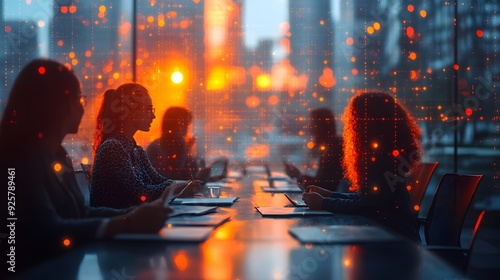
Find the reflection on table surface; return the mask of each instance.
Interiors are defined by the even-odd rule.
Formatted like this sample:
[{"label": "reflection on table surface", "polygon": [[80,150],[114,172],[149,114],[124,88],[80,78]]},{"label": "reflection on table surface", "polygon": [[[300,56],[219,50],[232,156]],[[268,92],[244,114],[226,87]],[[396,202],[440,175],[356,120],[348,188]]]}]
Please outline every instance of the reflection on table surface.
[{"label": "reflection on table surface", "polygon": [[360,216],[341,215],[285,218],[263,218],[254,208],[260,206],[270,206],[281,207],[290,203],[282,193],[263,193],[260,186],[267,181],[257,174],[250,175],[223,187],[221,196],[240,196],[239,200],[230,207],[219,207],[217,213],[231,216],[230,220],[214,230],[208,239],[202,243],[173,243],[153,241],[102,241],[87,245],[65,255],[42,264],[27,272],[22,278],[31,279],[222,279],[463,279],[462,275],[418,245],[404,239],[389,242],[327,245],[319,244],[302,244],[288,233],[288,228],[296,226],[347,225],[376,225],[372,221]]}]

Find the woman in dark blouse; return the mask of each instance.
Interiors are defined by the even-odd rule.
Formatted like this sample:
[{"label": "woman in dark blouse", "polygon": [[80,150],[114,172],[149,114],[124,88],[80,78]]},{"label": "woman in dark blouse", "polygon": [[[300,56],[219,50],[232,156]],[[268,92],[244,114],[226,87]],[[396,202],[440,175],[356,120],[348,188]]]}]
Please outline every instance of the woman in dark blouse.
[{"label": "woman in dark blouse", "polygon": [[[97,119],[97,125],[94,142],[95,155],[91,183],[92,187],[90,199],[93,206],[105,206],[119,208],[124,208],[159,198],[166,187],[175,188],[175,193],[180,193],[187,183],[177,183],[159,174],[152,166],[143,148],[137,145],[133,137],[137,131],[148,131],[155,116],[151,98],[146,88],[139,84],[133,83],[120,85],[117,89],[107,90],[104,94],[102,104]],[[179,197],[191,196],[201,188],[200,183],[193,183],[183,190]]]},{"label": "woman in dark blouse", "polygon": [[343,164],[346,171],[346,176],[352,183],[350,189],[355,193],[345,193],[331,192],[316,186],[308,186],[308,192],[303,194],[304,202],[312,209],[322,209],[337,213],[364,215],[414,240],[419,241],[418,226],[412,215],[410,198],[404,179],[405,175],[416,164],[420,161],[421,155],[419,140],[420,130],[415,120],[406,109],[389,94],[381,92],[366,92],[360,93],[353,97],[344,114],[344,155]]}]

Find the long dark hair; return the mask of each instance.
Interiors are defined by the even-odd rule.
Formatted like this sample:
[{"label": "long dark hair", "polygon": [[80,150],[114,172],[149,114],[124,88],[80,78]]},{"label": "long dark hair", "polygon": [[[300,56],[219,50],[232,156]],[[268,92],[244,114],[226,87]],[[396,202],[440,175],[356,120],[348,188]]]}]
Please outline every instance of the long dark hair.
[{"label": "long dark hair", "polygon": [[[395,174],[399,172],[399,166],[402,159],[409,163],[402,171],[406,173],[421,160],[421,155],[419,138],[421,132],[415,120],[406,108],[397,101],[390,94],[383,92],[361,92],[352,98],[344,113],[344,123],[343,144],[344,154],[343,163],[347,178],[353,183],[352,190],[357,190],[367,184],[368,170],[376,167]],[[404,177],[404,173],[397,176]]]},{"label": "long dark hair", "polygon": [[311,111],[311,120],[313,125],[318,126],[315,135],[313,135],[315,139],[313,140],[317,143],[322,144],[326,144],[331,142],[331,138],[336,136],[336,126],[334,116],[332,110],[323,106],[322,108],[318,108]]},{"label": "long dark hair", "polygon": [[22,155],[27,153],[26,149],[35,149],[51,136],[62,132],[63,120],[70,115],[71,98],[75,96],[74,91],[80,91],[80,82],[73,72],[65,66],[55,61],[44,59],[36,59],[27,64],[18,75],[10,92],[9,98],[0,125],[0,154],[3,160],[19,160]]},{"label": "long dark hair", "polygon": [[115,89],[108,89],[103,95],[101,106],[96,121],[96,128],[93,145],[94,155],[100,144],[116,133],[122,131],[124,125],[132,116],[131,111],[137,108],[145,97],[149,96],[146,88],[140,84],[134,83],[126,83]]}]

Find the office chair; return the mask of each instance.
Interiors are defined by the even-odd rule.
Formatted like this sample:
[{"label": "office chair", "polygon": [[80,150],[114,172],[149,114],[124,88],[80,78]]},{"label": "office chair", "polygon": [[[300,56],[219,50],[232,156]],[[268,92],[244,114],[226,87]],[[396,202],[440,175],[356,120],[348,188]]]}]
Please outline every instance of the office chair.
[{"label": "office chair", "polygon": [[422,201],[429,182],[435,169],[439,162],[423,162],[416,166],[416,168],[410,173],[406,179],[406,183],[411,197],[412,207],[414,216],[417,220]]},{"label": "office chair", "polygon": [[436,245],[460,247],[460,238],[463,224],[470,204],[476,189],[483,175],[475,175],[453,174],[449,173],[443,175],[437,188],[428,213],[424,228],[425,240],[427,245]]},{"label": "office chair", "polygon": [[81,170],[77,171],[74,171],[75,177],[79,188],[83,196],[84,200],[84,205],[89,207],[90,203],[90,185],[87,179],[87,176],[85,171]]},{"label": "office chair", "polygon": [[90,185],[92,170],[92,165],[90,164],[86,164],[80,163],[81,166],[84,173],[85,173],[87,180],[89,182],[89,186]]},{"label": "office chair", "polygon": [[500,271],[500,210],[484,210],[480,213],[476,223],[471,237],[470,246],[466,248],[450,246],[427,246],[426,248],[436,254],[449,263],[464,273],[476,279],[485,279],[494,275],[499,275]]}]

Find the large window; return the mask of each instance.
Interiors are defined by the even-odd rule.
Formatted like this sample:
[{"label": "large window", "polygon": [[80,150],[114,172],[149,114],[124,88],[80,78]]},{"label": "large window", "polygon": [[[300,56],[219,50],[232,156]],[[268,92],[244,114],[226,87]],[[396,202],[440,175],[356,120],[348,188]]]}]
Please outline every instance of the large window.
[{"label": "large window", "polygon": [[24,0],[20,1],[4,1],[0,8],[0,21],[2,33],[3,82],[0,86],[0,111],[4,107],[14,79],[22,66],[35,57],[49,57],[64,63],[75,70],[81,81],[84,92],[91,97],[79,133],[64,141],[76,163],[91,163],[91,140],[101,94],[107,89],[135,80],[149,88],[155,105],[157,118],[150,133],[139,133],[136,140],[144,147],[159,136],[162,114],[171,105],[187,106],[194,112],[193,134],[197,137],[196,152],[209,160],[221,155],[227,156],[234,162],[280,162],[283,154],[290,160],[314,168],[315,148],[311,141],[307,127],[310,109],[329,106],[336,114],[339,135],[342,130],[341,115],[351,95],[361,89],[380,89],[391,92],[417,117],[423,132],[422,139],[425,161],[439,161],[435,181],[445,172],[477,173],[485,174],[478,195],[478,203],[489,203],[500,194],[499,97],[497,93],[500,72],[499,53],[500,33],[499,4],[497,0],[425,1],[382,0],[377,1],[309,0],[152,0],[145,1]]}]

